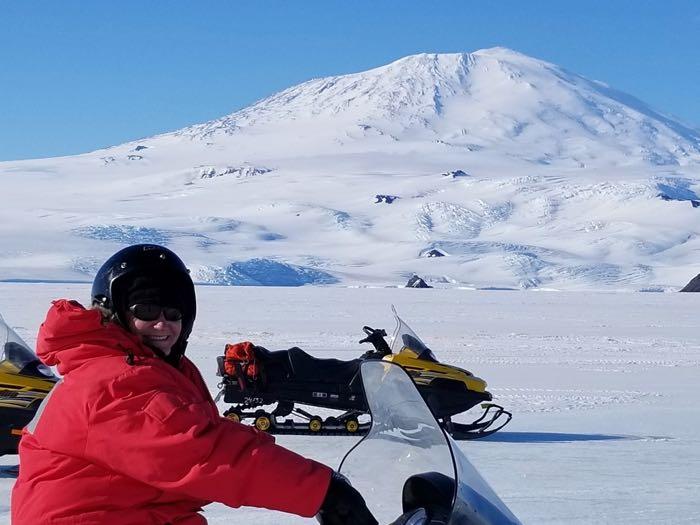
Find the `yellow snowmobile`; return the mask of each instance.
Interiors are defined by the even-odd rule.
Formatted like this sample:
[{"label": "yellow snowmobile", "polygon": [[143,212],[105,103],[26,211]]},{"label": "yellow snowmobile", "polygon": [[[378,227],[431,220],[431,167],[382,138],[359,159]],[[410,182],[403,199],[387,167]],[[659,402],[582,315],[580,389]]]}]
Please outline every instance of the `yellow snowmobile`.
[{"label": "yellow snowmobile", "polygon": [[[369,360],[382,360],[399,364],[411,377],[436,418],[455,439],[474,439],[494,433],[507,424],[513,416],[501,406],[491,403],[492,396],[486,389],[486,382],[466,370],[439,362],[433,353],[395,312],[397,327],[390,347],[386,340],[386,330],[363,327],[366,337],[359,343],[372,343],[374,349],[351,361],[332,359],[318,359],[297,348],[279,351],[271,351],[248,342],[227,346],[225,355],[220,357],[218,374],[222,376],[221,391],[217,398],[233,404],[223,415],[237,421],[250,420],[258,429],[280,434],[310,434],[343,435],[367,432],[370,426],[366,397],[361,385],[359,370],[362,362]],[[480,404],[483,411],[477,419],[467,424],[452,422],[452,416],[465,412]],[[309,406],[343,411],[326,417],[311,412]],[[273,405],[271,412],[265,409]],[[306,409],[296,405],[306,405]]]},{"label": "yellow snowmobile", "polygon": [[0,393],[0,455],[9,454],[16,454],[22,430],[31,420],[40,404],[58,380],[49,367],[43,364],[25,342],[5,323],[4,319],[0,316]]}]

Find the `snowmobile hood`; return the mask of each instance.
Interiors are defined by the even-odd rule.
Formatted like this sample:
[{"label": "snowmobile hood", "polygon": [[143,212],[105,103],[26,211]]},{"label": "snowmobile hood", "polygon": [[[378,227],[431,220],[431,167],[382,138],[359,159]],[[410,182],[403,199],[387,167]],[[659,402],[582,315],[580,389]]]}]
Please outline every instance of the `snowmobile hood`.
[{"label": "snowmobile hood", "polygon": [[110,355],[155,357],[154,352],[139,341],[138,337],[128,332],[114,322],[103,323],[102,314],[97,310],[86,310],[79,302],[62,299],[53,302],[45,320],[40,327],[37,342],[37,354],[44,363],[50,366],[57,366],[58,371],[62,376],[93,358]]},{"label": "snowmobile hood", "polygon": [[58,379],[48,367],[42,363],[34,352],[27,344],[13,329],[8,326],[0,314],[0,375],[4,376],[0,381],[5,387],[9,383],[15,384],[8,376],[21,376],[26,379],[15,381],[30,381],[35,387],[46,381],[53,382]]}]

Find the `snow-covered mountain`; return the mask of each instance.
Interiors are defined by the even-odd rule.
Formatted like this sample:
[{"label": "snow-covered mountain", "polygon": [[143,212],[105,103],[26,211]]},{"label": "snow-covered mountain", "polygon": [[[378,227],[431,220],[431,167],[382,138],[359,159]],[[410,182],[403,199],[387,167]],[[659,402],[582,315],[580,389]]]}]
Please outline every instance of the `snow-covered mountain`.
[{"label": "snow-covered mountain", "polygon": [[402,285],[414,271],[438,286],[661,289],[679,287],[700,270],[700,132],[658,113],[632,97],[547,63],[501,47],[462,54],[420,54],[366,72],[313,80],[285,90],[231,115],[181,130],[74,157],[0,163],[0,181],[4,202],[0,210],[0,279],[88,279],[102,260],[125,243],[148,241],[166,244],[182,254],[201,282],[233,284],[298,284]]},{"label": "snow-covered mountain", "polygon": [[322,137],[334,144],[362,150],[398,142],[434,142],[447,148],[488,149],[527,160],[546,163],[558,160],[577,165],[608,159],[623,165],[639,158],[660,165],[677,165],[700,160],[700,133],[660,115],[637,100],[604,85],[567,72],[556,66],[503,48],[493,48],[469,54],[422,54],[407,57],[385,66],[362,73],[313,80],[286,90],[232,115],[180,131],[175,134],[204,139],[222,135],[279,134],[280,123],[288,124],[283,130],[297,129],[306,149],[318,152],[317,140]]}]

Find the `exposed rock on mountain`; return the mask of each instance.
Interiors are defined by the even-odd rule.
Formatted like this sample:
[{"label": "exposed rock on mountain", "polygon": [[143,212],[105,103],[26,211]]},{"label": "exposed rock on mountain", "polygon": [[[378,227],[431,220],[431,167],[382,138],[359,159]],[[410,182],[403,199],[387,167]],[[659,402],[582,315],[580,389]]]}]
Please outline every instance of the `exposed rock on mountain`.
[{"label": "exposed rock on mountain", "polygon": [[699,274],[690,281],[685,287],[680,290],[680,292],[700,292],[700,274]]},{"label": "exposed rock on mountain", "polygon": [[405,288],[432,288],[432,286],[428,285],[423,279],[416,275],[413,275],[406,284]]}]

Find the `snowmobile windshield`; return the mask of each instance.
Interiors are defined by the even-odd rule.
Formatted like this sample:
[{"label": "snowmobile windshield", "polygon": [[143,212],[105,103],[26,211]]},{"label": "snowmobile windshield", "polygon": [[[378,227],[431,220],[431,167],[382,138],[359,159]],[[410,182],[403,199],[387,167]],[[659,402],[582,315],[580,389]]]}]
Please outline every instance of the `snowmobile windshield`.
[{"label": "snowmobile windshield", "polygon": [[16,332],[9,327],[0,315],[0,349],[2,353],[0,356],[0,363],[6,362],[16,367],[19,373],[23,375],[38,377],[43,379],[55,377],[50,368],[43,364],[29,347],[19,336]]},{"label": "snowmobile windshield", "polygon": [[431,349],[427,347],[411,328],[398,316],[396,310],[392,305],[392,310],[395,316],[396,322],[396,327],[392,338],[391,349],[392,353],[409,352],[413,353],[419,359],[436,362],[438,362]]},{"label": "snowmobile windshield", "polygon": [[366,361],[361,364],[361,375],[372,422],[369,432],[345,457],[339,471],[346,476],[365,498],[369,508],[379,523],[391,523],[403,514],[402,497],[402,488],[407,479],[419,472],[439,472],[454,480],[455,470],[448,444],[442,431],[410,379],[400,366],[383,361]]},{"label": "snowmobile windshield", "polygon": [[[372,422],[369,432],[344,458],[339,469],[342,474],[346,475],[365,498],[370,509],[380,523],[390,523],[415,508],[426,508],[431,516],[440,515],[447,525],[519,525],[520,523],[476,470],[456,444],[439,426],[408,374],[398,365],[384,361],[364,361],[361,366],[361,375]],[[424,476],[440,478],[448,484],[437,499],[432,493],[421,500],[421,494],[407,489],[413,481]],[[424,521],[416,521],[416,525],[423,525]]]}]

